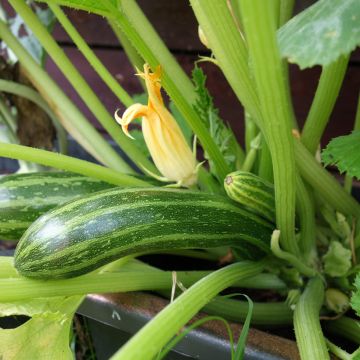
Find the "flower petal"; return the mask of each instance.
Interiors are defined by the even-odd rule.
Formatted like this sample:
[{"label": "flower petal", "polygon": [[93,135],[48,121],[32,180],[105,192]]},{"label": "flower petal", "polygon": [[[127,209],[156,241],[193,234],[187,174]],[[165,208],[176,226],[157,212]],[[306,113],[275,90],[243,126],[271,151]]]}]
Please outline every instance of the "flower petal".
[{"label": "flower petal", "polygon": [[118,111],[117,109],[114,115],[116,120],[122,127],[122,129],[126,136],[130,137],[130,138],[134,139],[129,132],[128,129],[129,124],[135,119],[141,117],[146,116],[151,109],[150,110],[147,106],[140,104],[133,104],[125,111],[122,118],[118,115]]}]

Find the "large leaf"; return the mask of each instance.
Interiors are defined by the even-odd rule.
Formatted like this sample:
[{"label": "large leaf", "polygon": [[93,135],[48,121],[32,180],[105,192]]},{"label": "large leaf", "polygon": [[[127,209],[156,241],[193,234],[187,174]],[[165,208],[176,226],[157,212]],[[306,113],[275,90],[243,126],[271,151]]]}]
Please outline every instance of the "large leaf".
[{"label": "large leaf", "polygon": [[322,159],[326,165],[333,164],[337,166],[341,173],[344,172],[353,177],[360,179],[360,130],[358,130],[353,132],[349,135],[337,137],[330,142],[322,153]]},{"label": "large leaf", "polygon": [[281,28],[278,33],[278,37],[280,49],[282,56],[288,58],[289,62],[298,64],[302,69],[316,65],[327,65],[333,62],[341,55],[349,53],[360,45],[360,0],[320,0],[292,19]]},{"label": "large leaf", "polygon": [[13,329],[0,329],[0,359],[5,360],[15,359],[19,360],[38,359],[36,360],[59,359],[73,359],[73,354],[69,346],[70,341],[70,332],[73,315],[83,298],[82,296],[74,296],[49,299],[35,299],[31,301],[24,302],[4,303],[0,304],[0,316],[6,316],[23,314],[32,317],[22,325]]},{"label": "large leaf", "polygon": [[[105,16],[109,15],[108,7],[106,6],[106,2],[101,1],[97,0],[35,0],[39,2],[50,3],[51,3],[59,5],[87,11],[91,13],[99,14],[100,15]],[[110,3],[115,6],[117,5],[117,0],[109,0]]]}]

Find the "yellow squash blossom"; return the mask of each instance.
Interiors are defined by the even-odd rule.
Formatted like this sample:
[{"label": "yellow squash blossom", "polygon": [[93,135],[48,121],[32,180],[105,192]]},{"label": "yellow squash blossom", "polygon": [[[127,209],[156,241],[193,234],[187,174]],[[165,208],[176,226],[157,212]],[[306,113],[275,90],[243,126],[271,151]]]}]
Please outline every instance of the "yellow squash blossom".
[{"label": "yellow squash blossom", "polygon": [[158,66],[155,72],[151,72],[149,65],[144,64],[144,73],[137,74],[144,79],[148,93],[148,105],[134,104],[125,111],[121,118],[115,112],[115,119],[121,125],[124,132],[127,136],[131,137],[128,131],[129,124],[136,118],[142,118],[142,130],[145,141],[154,162],[160,173],[164,176],[163,180],[176,182],[185,186],[191,186],[197,181],[196,168],[196,159],[185,139],[183,134],[178,124],[171,114],[164,105],[161,93],[161,68]]}]

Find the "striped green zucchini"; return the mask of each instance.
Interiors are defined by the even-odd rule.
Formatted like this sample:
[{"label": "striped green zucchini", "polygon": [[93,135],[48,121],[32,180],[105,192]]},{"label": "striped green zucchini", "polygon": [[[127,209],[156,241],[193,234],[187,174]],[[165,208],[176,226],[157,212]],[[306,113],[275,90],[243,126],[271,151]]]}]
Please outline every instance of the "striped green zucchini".
[{"label": "striped green zucchini", "polygon": [[273,185],[260,177],[252,173],[243,171],[236,171],[227,175],[224,181],[224,187],[227,194],[230,198],[244,206],[250,211],[265,218],[271,222],[275,222],[275,209],[274,190]]},{"label": "striped green zucchini", "polygon": [[91,271],[103,265],[128,254],[167,249],[205,248],[223,246],[237,246],[247,258],[257,258],[269,252],[269,244],[273,227],[268,222],[249,212],[225,197],[211,194],[185,190],[164,188],[147,188],[145,189],[113,189],[104,191],[70,202],[47,213],[38,219],[25,233],[18,245],[15,255],[15,267],[24,276],[41,279],[74,277]]},{"label": "striped green zucchini", "polygon": [[40,216],[49,210],[72,199],[77,198],[90,193],[114,187],[113,185],[91,178],[68,172],[36,172],[38,173],[16,174],[3,176],[0,180],[0,239],[7,240],[19,240],[26,229]]}]

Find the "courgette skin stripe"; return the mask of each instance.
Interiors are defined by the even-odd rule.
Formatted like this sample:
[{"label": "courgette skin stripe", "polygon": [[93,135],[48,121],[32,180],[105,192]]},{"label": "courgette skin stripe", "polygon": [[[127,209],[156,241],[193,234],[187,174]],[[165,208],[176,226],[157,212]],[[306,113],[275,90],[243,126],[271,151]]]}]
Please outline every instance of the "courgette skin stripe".
[{"label": "courgette skin stripe", "polygon": [[46,212],[64,203],[91,193],[115,187],[114,185],[92,178],[69,172],[52,172],[48,171],[32,173],[7,175],[0,178],[0,238],[6,240],[19,240],[25,231],[35,220]]},{"label": "courgette skin stripe", "polygon": [[103,191],[72,201],[45,214],[32,224],[19,242],[15,255],[15,266],[20,274],[31,278],[46,279],[75,277],[88,272],[128,254],[165,249],[205,248],[223,246],[234,246],[248,258],[256,258],[269,252],[269,246],[273,225],[223,196],[185,190],[153,187],[144,189],[112,189]]}]

